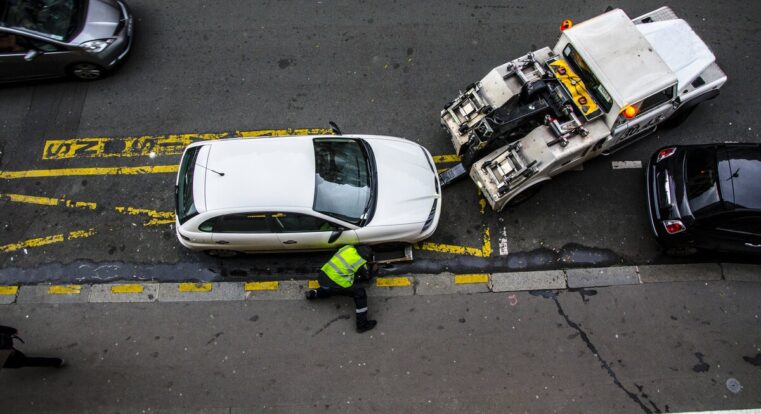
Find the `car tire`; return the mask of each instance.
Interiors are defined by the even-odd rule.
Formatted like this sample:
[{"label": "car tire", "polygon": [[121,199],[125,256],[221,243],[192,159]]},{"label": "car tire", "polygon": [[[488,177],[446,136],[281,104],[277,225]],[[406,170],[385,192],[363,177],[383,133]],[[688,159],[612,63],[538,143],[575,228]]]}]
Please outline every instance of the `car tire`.
[{"label": "car tire", "polygon": [[102,66],[88,62],[78,62],[80,63],[75,63],[69,66],[67,72],[69,76],[77,80],[84,81],[92,81],[102,79],[106,74],[106,70]]},{"label": "car tire", "polygon": [[205,253],[209,256],[219,258],[229,258],[237,256],[240,252],[229,250],[205,250],[204,253]]},{"label": "car tire", "polygon": [[540,191],[543,186],[543,183],[538,183],[520,193],[513,198],[507,202],[506,206],[513,207],[521,204],[525,202],[535,195]]}]

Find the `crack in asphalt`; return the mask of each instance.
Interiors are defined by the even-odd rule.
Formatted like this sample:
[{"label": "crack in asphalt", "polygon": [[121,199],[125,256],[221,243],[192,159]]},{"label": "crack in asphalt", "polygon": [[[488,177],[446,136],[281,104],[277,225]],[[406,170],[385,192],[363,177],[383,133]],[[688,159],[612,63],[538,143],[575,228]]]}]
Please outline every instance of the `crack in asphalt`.
[{"label": "crack in asphalt", "polygon": [[603,368],[612,379],[615,385],[619,388],[635,403],[647,414],[658,413],[662,412],[653,401],[648,399],[648,402],[653,406],[653,410],[646,406],[636,393],[629,391],[621,382],[609,363],[601,356],[596,347],[592,342],[588,334],[582,329],[580,325],[572,320],[564,310],[557,297],[557,293],[548,294],[547,291],[535,294],[536,295],[551,299],[556,304],[558,312],[565,320],[567,325],[578,332],[579,336],[587,347],[593,354],[601,364],[601,368]]},{"label": "crack in asphalt", "polygon": [[313,334],[312,333],[312,337],[316,336],[327,328],[332,324],[342,319],[346,320],[350,319],[350,315],[341,315],[331,320],[325,324]]}]

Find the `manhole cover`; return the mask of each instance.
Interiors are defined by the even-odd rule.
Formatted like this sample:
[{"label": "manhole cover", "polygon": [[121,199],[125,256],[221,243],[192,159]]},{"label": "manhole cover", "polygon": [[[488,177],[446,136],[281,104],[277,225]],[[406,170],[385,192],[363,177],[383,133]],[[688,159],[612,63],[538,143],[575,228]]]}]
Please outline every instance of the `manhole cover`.
[{"label": "manhole cover", "polygon": [[742,390],[742,386],[739,381],[733,378],[729,378],[726,382],[726,386],[729,391],[735,394],[739,393]]}]

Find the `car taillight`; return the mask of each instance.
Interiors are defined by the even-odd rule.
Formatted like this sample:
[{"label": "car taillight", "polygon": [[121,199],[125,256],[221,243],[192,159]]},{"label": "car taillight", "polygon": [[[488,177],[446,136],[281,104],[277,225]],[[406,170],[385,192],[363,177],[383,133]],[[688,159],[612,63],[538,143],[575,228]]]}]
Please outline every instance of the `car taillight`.
[{"label": "car taillight", "polygon": [[665,229],[668,234],[675,234],[686,230],[686,228],[680,220],[664,220],[663,222]]},{"label": "car taillight", "polygon": [[666,148],[659,151],[656,162],[659,162],[671,156],[676,152],[676,148],[674,147],[670,147],[672,148]]}]

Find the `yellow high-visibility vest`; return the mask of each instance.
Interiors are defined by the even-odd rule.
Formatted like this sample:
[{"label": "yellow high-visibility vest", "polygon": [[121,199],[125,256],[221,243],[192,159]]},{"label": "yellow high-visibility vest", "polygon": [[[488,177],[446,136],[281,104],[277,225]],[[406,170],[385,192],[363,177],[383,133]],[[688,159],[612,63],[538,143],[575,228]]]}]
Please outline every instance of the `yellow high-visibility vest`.
[{"label": "yellow high-visibility vest", "polygon": [[334,255],[321,269],[332,281],[343,288],[347,288],[353,285],[356,272],[364,265],[366,264],[366,260],[362,258],[356,249],[351,245],[347,245],[338,250]]}]

